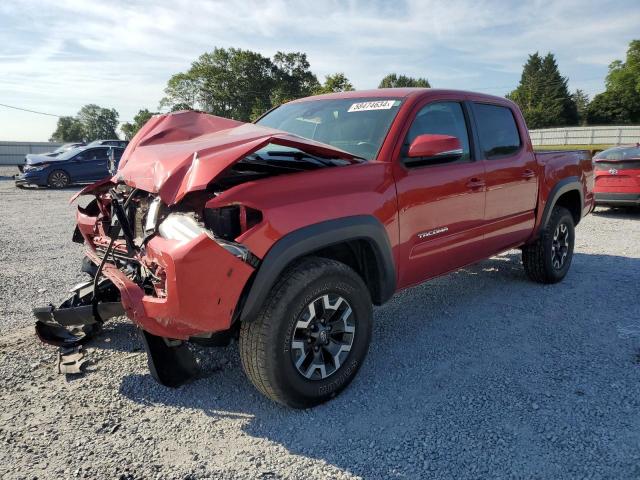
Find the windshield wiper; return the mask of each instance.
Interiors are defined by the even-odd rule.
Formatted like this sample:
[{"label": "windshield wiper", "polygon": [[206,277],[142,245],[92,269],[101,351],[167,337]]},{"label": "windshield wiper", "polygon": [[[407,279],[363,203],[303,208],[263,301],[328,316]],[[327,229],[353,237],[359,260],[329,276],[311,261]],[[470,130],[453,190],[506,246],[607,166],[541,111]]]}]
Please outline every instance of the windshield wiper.
[{"label": "windshield wiper", "polygon": [[270,150],[266,153],[270,156],[291,157],[298,161],[302,161],[302,159],[306,159],[311,160],[321,165],[326,166],[334,166],[336,165],[334,161],[315,156],[302,151],[284,151]]},{"label": "windshield wiper", "polygon": [[267,159],[257,154],[253,154],[245,158],[245,161],[239,163],[238,165],[246,164],[247,165],[264,166],[271,169],[275,168],[287,171],[294,171],[307,170],[315,168],[318,168],[318,164],[312,162],[294,159],[293,160],[285,159]]}]

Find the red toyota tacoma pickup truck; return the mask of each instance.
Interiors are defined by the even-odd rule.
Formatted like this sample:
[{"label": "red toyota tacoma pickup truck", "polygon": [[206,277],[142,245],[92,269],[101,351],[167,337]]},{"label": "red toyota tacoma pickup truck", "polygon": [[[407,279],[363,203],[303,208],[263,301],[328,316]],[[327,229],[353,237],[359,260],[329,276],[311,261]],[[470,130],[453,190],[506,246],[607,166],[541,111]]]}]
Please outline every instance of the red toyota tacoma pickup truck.
[{"label": "red toyota tacoma pickup truck", "polygon": [[124,313],[140,327],[152,375],[164,385],[177,386],[193,376],[196,365],[187,343],[218,345],[237,334],[243,368],[257,389],[273,400],[292,407],[309,407],[330,399],[348,385],[364,361],[372,331],[372,306],[386,303],[396,292],[513,248],[521,248],[525,273],[535,282],[554,283],[564,279],[572,260],[576,225],[593,207],[593,166],[588,152],[534,153],[522,115],[515,104],[506,99],[474,93],[432,89],[379,89],[317,96],[293,101],[269,111],[252,125],[196,112],[180,112],[153,117],[129,144],[114,175],[79,192],[96,197],[78,211],[74,240],[86,244],[85,270],[93,276],[59,307],[36,308],[37,332],[45,342],[72,346],[94,335],[107,318]]}]

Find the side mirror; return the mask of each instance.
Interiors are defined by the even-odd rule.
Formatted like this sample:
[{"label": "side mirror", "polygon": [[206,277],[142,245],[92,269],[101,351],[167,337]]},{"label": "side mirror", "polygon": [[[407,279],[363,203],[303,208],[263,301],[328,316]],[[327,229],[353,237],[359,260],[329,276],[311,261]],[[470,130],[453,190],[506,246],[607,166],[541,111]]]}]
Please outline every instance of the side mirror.
[{"label": "side mirror", "polygon": [[460,159],[464,153],[459,139],[453,136],[436,134],[424,134],[416,137],[410,145],[408,153],[409,158],[407,163],[417,163],[418,160],[423,161],[452,161]]}]

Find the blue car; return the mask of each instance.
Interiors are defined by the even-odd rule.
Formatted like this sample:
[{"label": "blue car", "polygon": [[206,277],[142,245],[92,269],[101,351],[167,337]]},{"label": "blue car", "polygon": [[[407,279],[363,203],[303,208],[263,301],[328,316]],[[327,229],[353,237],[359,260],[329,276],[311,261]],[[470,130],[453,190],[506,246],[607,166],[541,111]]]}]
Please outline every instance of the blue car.
[{"label": "blue car", "polygon": [[124,152],[124,148],[105,145],[100,146],[89,146],[73,149],[61,154],[56,157],[36,156],[28,159],[24,167],[23,173],[15,177],[15,184],[20,187],[28,185],[45,186],[53,188],[63,188],[76,183],[92,183],[110,175],[109,170],[110,159],[113,154],[116,165]]}]

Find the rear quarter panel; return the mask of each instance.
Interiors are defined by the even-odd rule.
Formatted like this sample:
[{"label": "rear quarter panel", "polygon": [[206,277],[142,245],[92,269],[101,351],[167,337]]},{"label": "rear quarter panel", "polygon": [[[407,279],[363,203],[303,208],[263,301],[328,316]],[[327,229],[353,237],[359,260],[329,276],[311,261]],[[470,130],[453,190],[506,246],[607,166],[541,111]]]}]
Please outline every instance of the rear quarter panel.
[{"label": "rear quarter panel", "polygon": [[552,151],[550,152],[536,152],[535,156],[540,168],[539,198],[534,236],[539,232],[543,218],[543,214],[551,193],[555,186],[560,182],[571,177],[581,184],[583,202],[582,209],[582,216],[586,215],[594,208],[594,173],[590,151]]}]

